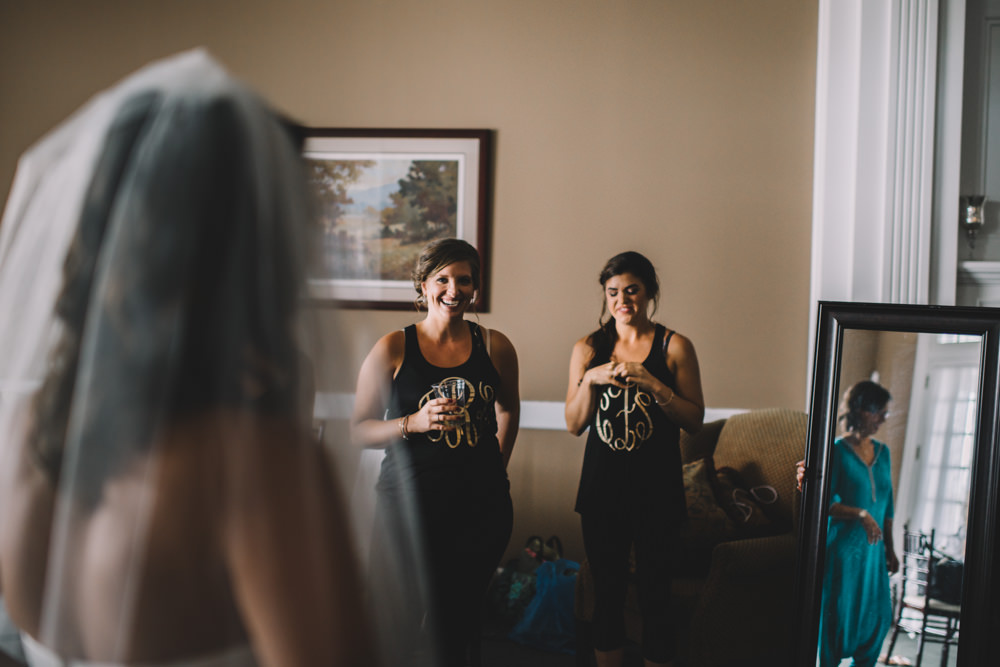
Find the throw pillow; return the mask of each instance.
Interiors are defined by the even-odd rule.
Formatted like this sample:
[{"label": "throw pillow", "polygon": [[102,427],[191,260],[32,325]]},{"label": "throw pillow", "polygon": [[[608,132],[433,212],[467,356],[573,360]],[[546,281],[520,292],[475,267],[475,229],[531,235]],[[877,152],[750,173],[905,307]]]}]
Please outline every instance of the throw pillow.
[{"label": "throw pillow", "polygon": [[683,466],[683,473],[688,519],[683,542],[682,559],[687,566],[706,571],[710,562],[711,552],[715,545],[732,537],[736,526],[716,500],[712,483],[714,468],[711,459],[699,459]]}]

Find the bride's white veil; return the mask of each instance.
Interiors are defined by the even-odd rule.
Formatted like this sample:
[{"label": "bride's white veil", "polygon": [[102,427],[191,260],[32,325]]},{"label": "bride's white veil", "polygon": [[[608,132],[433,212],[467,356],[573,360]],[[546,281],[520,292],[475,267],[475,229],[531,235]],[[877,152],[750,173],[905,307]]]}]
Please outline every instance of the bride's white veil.
[{"label": "bride's white veil", "polygon": [[[315,441],[302,417],[313,404],[314,368],[356,368],[341,353],[334,330],[319,331],[303,291],[303,269],[313,227],[294,126],[279,119],[259,98],[233,79],[203,51],[193,51],[149,66],[98,96],[22,156],[0,227],[0,504],[0,571],[11,616],[27,620],[34,642],[63,657],[118,663],[172,661],[171,642],[209,649],[246,644],[262,663],[308,665],[309,656],[346,656],[345,664],[363,664],[368,634],[373,632],[383,665],[435,664],[423,632],[401,633],[399,613],[411,620],[426,608],[414,524],[380,535],[381,571],[366,573],[367,547],[356,536],[371,534],[371,507],[350,504],[356,454],[347,455],[348,434],[326,431],[326,447]],[[195,584],[204,586],[206,604],[237,610],[230,620],[220,611],[200,625],[191,620]],[[36,590],[15,577],[25,568],[18,556],[44,563]],[[45,495],[51,489],[51,511],[27,515],[16,510]],[[174,637],[189,621],[205,635]]]}]

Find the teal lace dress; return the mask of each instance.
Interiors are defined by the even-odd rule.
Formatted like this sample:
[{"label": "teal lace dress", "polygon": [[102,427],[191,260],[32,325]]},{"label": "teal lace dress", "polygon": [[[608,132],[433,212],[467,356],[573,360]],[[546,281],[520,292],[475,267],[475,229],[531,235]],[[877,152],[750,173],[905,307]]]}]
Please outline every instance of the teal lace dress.
[{"label": "teal lace dress", "polygon": [[[841,519],[830,517],[828,521],[826,559],[823,586],[819,655],[821,667],[835,667],[844,658],[854,657],[853,664],[858,667],[874,666],[892,621],[892,608],[884,539],[870,545],[861,521],[854,519]],[[893,519],[894,511],[889,450],[885,444],[874,440],[875,454],[872,465],[868,466],[842,437],[835,441],[831,455],[830,478],[830,502],[866,509],[882,528],[886,519]]]}]

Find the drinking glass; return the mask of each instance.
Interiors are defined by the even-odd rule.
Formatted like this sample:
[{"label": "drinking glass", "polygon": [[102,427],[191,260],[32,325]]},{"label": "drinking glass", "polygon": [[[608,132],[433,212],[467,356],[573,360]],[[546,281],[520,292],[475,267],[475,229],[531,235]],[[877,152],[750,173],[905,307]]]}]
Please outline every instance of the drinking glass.
[{"label": "drinking glass", "polygon": [[455,400],[461,409],[465,406],[467,394],[467,382],[462,378],[453,377],[455,378],[449,378],[437,384],[433,385],[436,397]]}]

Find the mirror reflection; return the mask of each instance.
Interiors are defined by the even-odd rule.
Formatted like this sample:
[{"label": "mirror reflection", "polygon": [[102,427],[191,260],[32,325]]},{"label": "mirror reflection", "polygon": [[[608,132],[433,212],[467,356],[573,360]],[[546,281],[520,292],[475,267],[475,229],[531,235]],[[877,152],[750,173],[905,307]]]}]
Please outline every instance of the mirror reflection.
[{"label": "mirror reflection", "polygon": [[960,624],[961,572],[965,551],[979,384],[980,336],[845,329],[836,395],[840,398],[835,439],[830,451],[827,533],[817,664],[822,666],[891,664],[954,665]]}]

